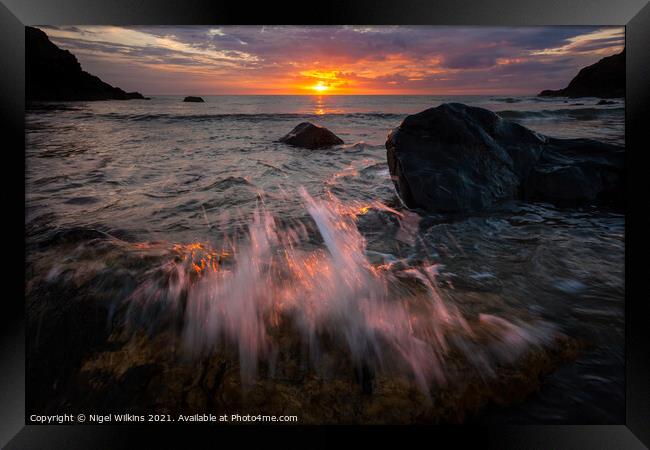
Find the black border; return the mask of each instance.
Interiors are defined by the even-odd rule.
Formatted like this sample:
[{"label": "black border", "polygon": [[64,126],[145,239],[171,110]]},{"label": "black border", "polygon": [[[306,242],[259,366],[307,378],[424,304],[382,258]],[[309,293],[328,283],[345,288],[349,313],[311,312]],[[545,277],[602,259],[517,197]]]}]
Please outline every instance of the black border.
[{"label": "black border", "polygon": [[[650,70],[650,6],[646,0],[536,0],[443,0],[430,1],[408,0],[304,1],[294,5],[287,4],[209,0],[110,0],[2,0],[0,7],[0,46],[3,57],[0,73],[0,112],[5,170],[1,179],[6,243],[16,247],[5,259],[12,259],[5,269],[0,322],[0,444],[9,448],[113,448],[134,446],[133,440],[154,435],[165,449],[181,440],[188,447],[187,437],[208,438],[211,445],[226,445],[235,433],[239,439],[255,438],[251,427],[218,428],[192,427],[48,426],[24,425],[24,246],[24,199],[24,26],[43,24],[104,24],[125,25],[166,24],[413,24],[522,26],[539,25],[625,25],[627,54],[626,134],[628,183],[626,232],[626,425],[601,426],[499,426],[472,428],[426,427],[413,428],[391,427],[359,429],[367,438],[388,443],[389,433],[400,431],[400,438],[425,438],[429,445],[461,444],[502,448],[646,448],[650,443],[650,377],[648,295],[642,277],[648,278],[648,198],[648,177],[643,158],[648,149],[644,128],[649,125]],[[351,428],[330,427],[254,428],[279,438],[288,431],[292,441],[309,448],[325,441],[314,440],[314,432],[323,437]],[[142,440],[144,448],[154,448],[154,441]],[[640,258],[632,265],[632,256]]]}]

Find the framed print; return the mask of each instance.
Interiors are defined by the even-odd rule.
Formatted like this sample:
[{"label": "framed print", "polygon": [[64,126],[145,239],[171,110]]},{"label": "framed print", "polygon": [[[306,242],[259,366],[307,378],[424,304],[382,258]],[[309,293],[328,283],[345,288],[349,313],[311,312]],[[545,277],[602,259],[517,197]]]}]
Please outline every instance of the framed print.
[{"label": "framed print", "polygon": [[167,446],[178,436],[251,436],[247,430],[315,439],[334,431],[359,432],[383,441],[395,432],[423,434],[440,442],[527,448],[645,448],[648,444],[648,394],[647,309],[639,264],[629,258],[645,254],[647,217],[640,182],[647,103],[649,6],[643,2],[546,2],[378,2],[318,3],[300,12],[277,5],[257,7],[227,3],[69,2],[5,2],[2,11],[3,83],[2,120],[7,126],[7,238],[24,248],[8,254],[7,303],[3,342],[3,444],[10,448],[129,447],[153,434]]}]

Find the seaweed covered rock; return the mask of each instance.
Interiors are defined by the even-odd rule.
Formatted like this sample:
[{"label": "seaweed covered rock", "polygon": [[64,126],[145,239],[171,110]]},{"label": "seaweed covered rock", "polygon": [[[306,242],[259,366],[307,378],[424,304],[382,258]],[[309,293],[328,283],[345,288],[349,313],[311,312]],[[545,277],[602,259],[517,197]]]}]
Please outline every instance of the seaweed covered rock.
[{"label": "seaweed covered rock", "polygon": [[[189,353],[179,326],[184,318],[173,307],[151,321],[153,310],[161,308],[158,300],[149,306],[132,296],[135,279],[159,266],[161,255],[169,256],[178,251],[161,243],[125,243],[89,230],[76,230],[54,239],[58,246],[41,251],[30,263],[29,271],[37,275],[28,282],[26,294],[28,315],[27,336],[29,397],[27,406],[39,413],[56,414],[67,408],[96,411],[102,414],[118,413],[145,414],[154,411],[175,416],[203,413],[298,415],[300,424],[410,424],[461,423],[492,405],[508,405],[520,402],[538,389],[544,376],[577,357],[581,349],[581,342],[559,334],[550,335],[547,343],[514,349],[489,374],[458,351],[445,355],[446,381],[434,383],[425,391],[412,378],[390,371],[360,372],[344,346],[335,340],[324,341],[322,358],[308,362],[304,343],[291,313],[278,315],[271,338],[277,351],[272,368],[261,361],[258,374],[248,381],[243,378],[239,348],[224,341],[209,352]],[[466,344],[490,349],[490,353],[503,351],[499,322],[479,317],[467,323],[472,327],[472,337]],[[113,268],[107,273],[105,265],[94,263],[98,255]],[[62,262],[58,256],[61,250],[74,256]],[[130,299],[118,307],[114,299]],[[166,277],[164,269],[157,274]]]}]

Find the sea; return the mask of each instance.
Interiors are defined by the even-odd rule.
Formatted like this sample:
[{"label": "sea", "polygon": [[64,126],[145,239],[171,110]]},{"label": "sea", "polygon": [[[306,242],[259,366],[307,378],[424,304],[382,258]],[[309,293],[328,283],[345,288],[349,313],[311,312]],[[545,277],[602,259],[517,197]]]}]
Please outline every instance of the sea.
[{"label": "sea", "polygon": [[[133,301],[134,293],[151,292],[151,269],[170,263],[169,253],[182,248],[190,262],[178,270],[214,277],[214,283],[201,285],[194,312],[183,309],[187,347],[210,347],[210,341],[225,333],[238,343],[243,376],[255,377],[256,360],[269,357],[257,340],[268,311],[290,304],[293,311],[305,309],[306,336],[314,336],[327,320],[330,334],[341,330],[343,346],[361,359],[372,345],[357,349],[355,342],[372,342],[381,351],[381,342],[413,343],[412,331],[382,328],[368,309],[392,305],[396,280],[413,268],[430,288],[435,274],[435,314],[454,317],[459,328],[476,316],[492,324],[506,320],[517,339],[501,339],[501,353],[518,352],[520,346],[543,345],[551,330],[582,342],[579,356],[545,376],[538,390],[516,405],[489,407],[471,420],[480,423],[625,423],[624,363],[625,221],[624,213],[590,205],[567,209],[544,203],[509,202],[489,212],[452,217],[405,208],[396,193],[387,168],[385,140],[406,116],[451,101],[486,108],[545,135],[562,138],[587,138],[625,146],[624,101],[614,99],[604,104],[595,98],[542,98],[534,96],[204,96],[205,103],[185,103],[182,96],[151,96],[151,100],[33,103],[26,109],[26,242],[28,283],[55,282],[73,273],[82,278],[93,270],[94,289],[107,289],[118,304]],[[345,144],[324,150],[299,149],[278,141],[303,120],[325,126],[342,139]],[[436,373],[445,372],[445,342],[429,342],[436,364],[424,365],[427,353],[408,353],[404,358],[421,386],[437,382]],[[147,254],[141,269],[114,256],[114,252],[155,247],[162,251]],[[139,270],[132,286],[101,284],[102,274]],[[121,244],[110,251],[88,251],[99,237]],[[492,367],[502,363],[496,350],[483,355],[480,363]],[[191,290],[195,280],[178,275],[182,289]],[[145,324],[156,321],[157,310],[146,309]],[[28,303],[38,303],[40,290],[28,291]],[[162,296],[173,305],[174,291],[167,285]],[[354,323],[342,318],[332,326],[332,317],[355,315]],[[254,322],[256,336],[241,332]],[[223,309],[208,306],[222,301]],[[357,302],[373,301],[361,309]],[[398,307],[393,320],[403,317]]]}]

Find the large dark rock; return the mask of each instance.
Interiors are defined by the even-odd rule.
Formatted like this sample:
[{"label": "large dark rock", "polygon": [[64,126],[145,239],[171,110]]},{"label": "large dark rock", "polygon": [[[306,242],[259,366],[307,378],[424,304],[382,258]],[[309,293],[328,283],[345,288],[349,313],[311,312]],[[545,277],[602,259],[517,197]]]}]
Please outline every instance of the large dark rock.
[{"label": "large dark rock", "polygon": [[567,139],[547,138],[547,146],[532,169],[523,180],[523,198],[545,200],[561,205],[598,201],[621,207],[624,202],[624,148],[587,139]]},{"label": "large dark rock", "polygon": [[183,102],[204,102],[204,101],[201,97],[195,96],[188,96],[184,98]]},{"label": "large dark rock", "polygon": [[623,196],[623,148],[586,139],[556,139],[541,135],[513,122],[505,120],[491,111],[458,103],[449,103],[409,116],[390,134],[386,143],[388,166],[398,193],[407,206],[442,212],[465,212],[483,210],[506,200],[517,199],[543,200],[563,204],[575,204],[586,201],[600,200],[621,203]]},{"label": "large dark rock", "polygon": [[289,133],[280,139],[280,141],[293,146],[311,149],[325,148],[337,145],[343,144],[343,140],[327,129],[308,122],[303,122],[298,125]]},{"label": "large dark rock", "polygon": [[25,43],[26,71],[26,99],[41,101],[76,101],[145,99],[142,94],[135,92],[128,93],[119,88],[114,87],[95,76],[83,71],[76,57],[68,51],[61,49],[51,42],[45,33],[39,29],[31,27],[26,27]]},{"label": "large dark rock", "polygon": [[625,48],[621,53],[603,58],[594,64],[584,68],[574,77],[566,88],[558,90],[544,90],[538,95],[544,97],[553,97],[557,96],[577,98],[578,97],[599,97],[604,98],[625,97]]}]

